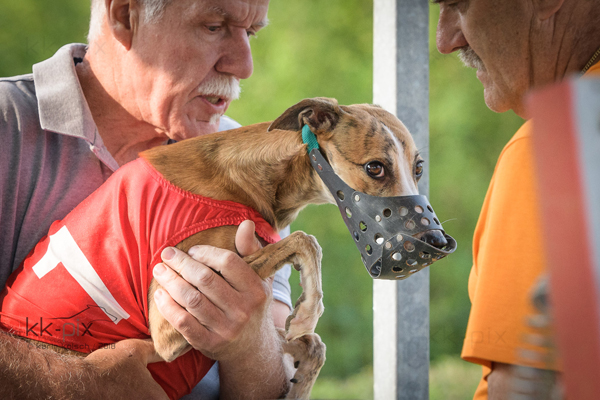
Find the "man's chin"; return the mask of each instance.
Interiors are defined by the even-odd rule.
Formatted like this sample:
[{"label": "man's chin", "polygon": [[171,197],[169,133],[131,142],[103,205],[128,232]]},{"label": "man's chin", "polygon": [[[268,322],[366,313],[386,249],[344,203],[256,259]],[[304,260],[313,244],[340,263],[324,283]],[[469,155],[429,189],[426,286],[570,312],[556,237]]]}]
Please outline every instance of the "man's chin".
[{"label": "man's chin", "polygon": [[505,99],[497,93],[492,89],[484,87],[484,100],[488,108],[492,111],[499,113],[503,113],[510,110],[514,108],[507,99]]},{"label": "man's chin", "polygon": [[219,129],[221,115],[217,114],[213,114],[208,121],[204,121],[198,120],[195,121],[195,128],[193,133],[192,131],[192,136],[199,136],[214,133],[218,131]]},{"label": "man's chin", "polygon": [[179,141],[209,134],[217,132],[219,130],[220,120],[221,115],[216,115],[211,117],[209,121],[202,121],[198,120],[192,121],[188,124],[182,129],[177,132],[171,133],[170,138],[174,140]]}]

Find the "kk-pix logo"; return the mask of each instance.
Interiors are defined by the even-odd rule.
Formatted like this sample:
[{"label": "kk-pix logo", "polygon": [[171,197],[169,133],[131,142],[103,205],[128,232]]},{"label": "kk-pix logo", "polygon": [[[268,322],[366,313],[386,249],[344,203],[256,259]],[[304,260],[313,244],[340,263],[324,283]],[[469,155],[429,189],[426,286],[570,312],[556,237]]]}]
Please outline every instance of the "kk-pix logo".
[{"label": "kk-pix logo", "polygon": [[94,309],[101,309],[105,315],[114,321],[117,318],[109,313],[104,309],[95,305],[88,305],[85,309],[73,315],[66,317],[46,318],[42,317],[36,318],[32,318],[26,317],[25,325],[26,336],[35,340],[44,336],[61,337],[63,342],[69,337],[83,337],[87,335],[93,337],[91,329],[94,322],[107,322],[106,319],[101,320],[85,318],[90,315],[89,311],[93,312]]}]

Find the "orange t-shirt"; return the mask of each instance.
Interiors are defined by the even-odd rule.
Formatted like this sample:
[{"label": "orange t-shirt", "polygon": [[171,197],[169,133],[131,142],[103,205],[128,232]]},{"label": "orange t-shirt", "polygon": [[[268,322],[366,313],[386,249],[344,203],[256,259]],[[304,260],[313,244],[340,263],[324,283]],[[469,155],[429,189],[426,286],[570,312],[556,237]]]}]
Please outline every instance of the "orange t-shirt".
[{"label": "orange t-shirt", "polygon": [[[537,281],[545,269],[532,148],[532,136],[531,121],[527,121],[507,144],[499,157],[478,221],[473,240],[473,263],[468,288],[472,305],[461,357],[465,360],[483,365],[483,375],[474,397],[475,400],[487,399],[487,377],[491,371],[492,361],[503,363],[522,365],[545,369],[557,369],[556,363],[532,362],[519,356],[518,349],[534,349],[523,341],[524,335],[535,332],[527,326],[527,317],[537,313],[531,304],[531,293]],[[591,67],[587,74],[600,74],[600,63]]]}]

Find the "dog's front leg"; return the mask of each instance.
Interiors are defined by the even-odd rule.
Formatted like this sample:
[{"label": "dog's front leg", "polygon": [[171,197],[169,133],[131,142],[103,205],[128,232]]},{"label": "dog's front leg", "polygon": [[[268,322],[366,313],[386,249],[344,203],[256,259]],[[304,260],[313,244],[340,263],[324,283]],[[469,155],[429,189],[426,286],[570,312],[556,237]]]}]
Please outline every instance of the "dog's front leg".
[{"label": "dog's front leg", "polygon": [[321,281],[321,249],[315,238],[300,231],[296,231],[277,243],[267,246],[250,256],[243,258],[257,273],[263,279],[270,277],[286,263],[291,263],[300,273],[301,282],[303,289],[303,293],[297,301],[293,311],[286,321],[286,340],[292,340],[309,333],[313,333],[319,318],[322,314],[324,309],[322,301],[323,295]]},{"label": "dog's front leg", "polygon": [[253,255],[243,258],[263,279],[271,276],[286,263],[292,263],[301,275],[301,280],[304,291],[296,303],[293,313],[287,319],[285,332],[280,332],[286,339],[283,343],[283,350],[294,358],[294,365],[296,371],[291,381],[293,385],[285,398],[302,399],[308,399],[312,388],[325,361],[325,347],[320,338],[314,331],[319,318],[323,312],[321,277],[321,249],[314,237],[308,235],[298,230],[278,243],[267,246]]},{"label": "dog's front leg", "polygon": [[154,301],[154,294],[157,289],[161,287],[155,279],[152,279],[149,291],[149,327],[155,348],[157,352],[166,362],[171,362],[192,348],[186,340],[163,316],[158,310],[156,303]]}]

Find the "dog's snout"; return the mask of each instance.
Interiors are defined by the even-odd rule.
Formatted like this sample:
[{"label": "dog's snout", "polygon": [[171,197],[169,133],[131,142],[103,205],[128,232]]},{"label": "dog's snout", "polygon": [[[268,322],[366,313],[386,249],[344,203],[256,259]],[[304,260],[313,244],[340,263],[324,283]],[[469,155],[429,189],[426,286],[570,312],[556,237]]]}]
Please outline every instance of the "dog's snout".
[{"label": "dog's snout", "polygon": [[441,249],[445,247],[448,243],[442,231],[438,230],[430,230],[423,233],[419,239],[425,242],[434,247]]}]

